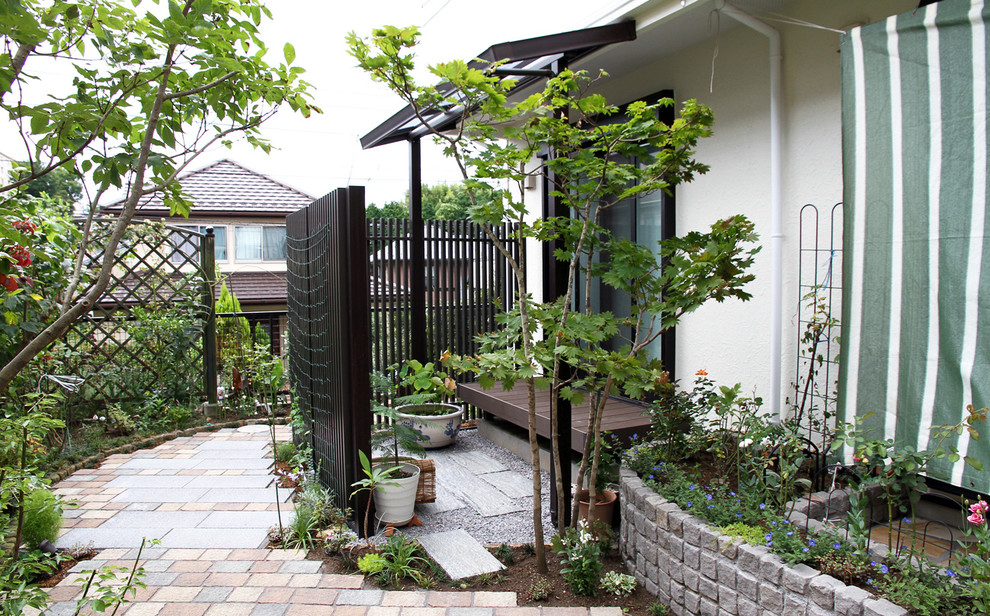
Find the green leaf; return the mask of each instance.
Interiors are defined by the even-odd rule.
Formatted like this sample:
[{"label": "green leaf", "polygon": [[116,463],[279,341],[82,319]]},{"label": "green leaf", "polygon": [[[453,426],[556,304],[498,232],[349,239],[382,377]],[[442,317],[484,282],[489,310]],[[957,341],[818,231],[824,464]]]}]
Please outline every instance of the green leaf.
[{"label": "green leaf", "polygon": [[292,64],[294,62],[296,55],[295,49],[291,43],[287,42],[284,46],[283,50],[285,59],[288,64]]}]

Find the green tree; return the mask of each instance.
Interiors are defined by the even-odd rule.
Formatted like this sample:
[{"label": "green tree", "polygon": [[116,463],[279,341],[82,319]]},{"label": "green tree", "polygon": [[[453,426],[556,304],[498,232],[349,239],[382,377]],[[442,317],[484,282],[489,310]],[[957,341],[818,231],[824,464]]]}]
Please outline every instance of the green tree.
[{"label": "green tree", "polygon": [[[35,177],[22,187],[23,194],[32,197],[39,197],[46,195],[70,206],[81,198],[83,193],[81,176],[70,167],[63,166],[54,169],[50,172],[39,177]],[[24,168],[19,172],[23,174],[30,174],[29,169]]]},{"label": "green tree", "polygon": [[[413,58],[406,50],[417,42],[418,30],[387,27],[374,31],[369,40],[350,35],[351,53],[373,78],[384,82],[412,108],[428,129],[423,109],[464,109],[455,131],[433,134],[462,171],[471,204],[468,209],[471,220],[480,224],[508,262],[519,287],[519,299],[512,312],[501,317],[502,329],[482,338],[482,352],[472,357],[449,358],[448,366],[477,373],[482,386],[526,382],[533,472],[534,530],[539,570],[546,571],[542,529],[535,393],[537,384],[552,387],[551,423],[557,425],[556,395],[577,400],[580,385],[593,391],[587,447],[578,481],[591,461],[591,508],[595,499],[594,481],[600,456],[601,410],[613,386],[637,397],[664,382],[662,368],[646,358],[645,347],[684,314],[711,299],[749,298],[742,286],[753,277],[746,273],[756,251],[752,224],[741,216],[714,223],[709,234],[693,233],[651,248],[613,237],[600,223],[605,212],[623,201],[687,181],[708,168],[693,158],[697,140],[710,134],[711,110],[690,100],[682,106],[680,118],[668,125],[658,120],[660,107],[674,104],[668,98],[653,106],[639,101],[626,107],[624,117],[600,95],[586,94],[592,78],[567,70],[548,80],[544,89],[518,102],[509,99],[513,83],[484,68],[478,70],[459,60],[429,68],[444,88],[418,86],[412,78]],[[528,295],[525,269],[527,238],[560,242],[554,256],[567,264],[567,292],[555,302],[537,303]],[[635,313],[626,320],[609,313],[573,312],[575,292],[584,291],[584,306],[589,306],[593,280],[631,294]],[[522,196],[531,177],[546,173],[552,195],[568,208],[571,215],[531,223]],[[519,256],[517,260],[496,236],[493,229],[507,222],[516,223]],[[618,351],[609,351],[603,343],[619,331],[619,325],[631,327],[636,337]],[[497,192],[500,198],[482,203],[477,197],[492,185],[510,184],[514,190]],[[552,456],[558,479],[555,489],[562,498],[561,467],[563,457],[555,437]],[[560,368],[571,365],[577,377],[565,379]],[[577,273],[584,270],[585,288],[577,289]],[[549,150],[543,165],[533,165],[538,155]],[[563,515],[557,525],[563,533]]]},{"label": "green tree", "polygon": [[[502,198],[501,192],[483,185],[470,189],[463,183],[453,184],[422,185],[422,216],[424,220],[470,220],[469,210],[472,205],[472,190],[479,207],[485,207],[491,202]],[[368,218],[407,218],[409,214],[409,197],[408,190],[403,201],[392,201],[381,207],[374,204],[368,205],[366,213]]]},{"label": "green tree", "polygon": [[[305,115],[320,111],[309,103],[308,84],[300,78],[303,69],[292,65],[296,53],[289,43],[283,49],[284,62],[268,63],[258,27],[272,13],[258,0],[149,0],[139,5],[121,0],[49,1],[21,0],[0,3],[0,32],[4,51],[0,56],[0,106],[19,131],[27,150],[17,158],[24,161],[25,171],[0,188],[0,213],[18,213],[20,204],[13,198],[19,189],[62,168],[91,177],[94,192],[82,205],[87,217],[59,315],[0,369],[0,391],[5,389],[30,360],[65,332],[69,325],[92,308],[107,288],[116,250],[142,197],[159,192],[173,214],[187,215],[192,205],[175,178],[203,151],[216,144],[230,145],[235,136],[267,151],[271,148],[260,132],[260,126],[284,105]],[[104,195],[111,190],[124,191],[123,208],[102,249],[103,256],[91,285],[79,284],[90,264],[83,262],[93,220]],[[73,75],[71,87],[56,96],[48,96],[56,87],[30,71],[54,66],[67,66]],[[23,234],[3,224],[0,236],[20,244]]]}]

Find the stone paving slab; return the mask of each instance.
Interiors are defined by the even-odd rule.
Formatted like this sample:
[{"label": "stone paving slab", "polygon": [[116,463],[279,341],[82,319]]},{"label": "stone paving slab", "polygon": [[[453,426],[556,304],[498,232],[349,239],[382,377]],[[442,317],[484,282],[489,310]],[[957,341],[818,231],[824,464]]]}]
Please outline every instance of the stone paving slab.
[{"label": "stone paving slab", "polygon": [[476,540],[463,530],[459,530],[421,535],[418,539],[424,549],[441,567],[452,580],[456,580],[502,570],[505,567]]}]

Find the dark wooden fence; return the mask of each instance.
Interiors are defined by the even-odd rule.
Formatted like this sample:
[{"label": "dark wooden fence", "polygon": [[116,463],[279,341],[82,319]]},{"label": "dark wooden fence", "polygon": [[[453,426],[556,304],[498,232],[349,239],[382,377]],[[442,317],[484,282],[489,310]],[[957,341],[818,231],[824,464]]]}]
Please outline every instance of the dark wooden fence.
[{"label": "dark wooden fence", "polygon": [[[371,347],[373,372],[392,377],[390,368],[412,357],[424,362],[437,360],[445,350],[460,354],[475,354],[478,349],[475,336],[496,329],[496,315],[511,306],[516,296],[516,284],[506,260],[478,225],[465,221],[424,221],[422,264],[416,262],[418,251],[413,250],[409,219],[373,219],[368,221],[368,236],[371,291]],[[517,259],[518,249],[512,237],[512,228],[507,225],[495,231]],[[418,294],[413,288],[413,275],[423,278],[424,288]],[[466,408],[466,419],[476,418],[477,409]],[[416,328],[417,314],[423,328]],[[378,401],[386,402],[382,393]]]},{"label": "dark wooden fence", "polygon": [[[369,388],[370,359],[369,346],[369,287],[364,195],[362,186],[337,190],[313,202],[309,207],[287,216],[287,264],[290,376],[296,400],[308,420],[310,431],[309,437],[321,483],[333,491],[338,506],[347,507],[352,484],[360,475],[358,450],[367,450],[371,424]],[[355,506],[359,512],[363,503],[358,501]]]},{"label": "dark wooden fence", "polygon": [[[445,349],[455,353],[476,353],[475,335],[495,329],[495,315],[511,306],[516,296],[516,284],[505,260],[478,226],[464,221],[428,221],[424,223],[422,249],[414,245],[409,220],[365,219],[362,187],[336,190],[287,218],[289,365],[295,397],[307,420],[321,482],[335,492],[339,504],[363,511],[361,503],[347,503],[351,483],[359,478],[358,450],[367,450],[372,421],[369,376],[374,372],[391,378],[391,367],[407,359],[437,360]],[[514,255],[519,256],[510,226],[497,230]]]}]

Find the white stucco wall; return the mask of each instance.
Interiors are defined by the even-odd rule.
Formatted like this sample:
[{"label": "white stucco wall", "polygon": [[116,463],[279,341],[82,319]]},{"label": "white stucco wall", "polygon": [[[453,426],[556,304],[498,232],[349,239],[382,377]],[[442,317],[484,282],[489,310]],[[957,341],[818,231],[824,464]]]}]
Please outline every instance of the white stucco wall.
[{"label": "white stucco wall", "polygon": [[[754,220],[764,248],[752,269],[757,279],[748,287],[754,298],[746,303],[734,301],[706,306],[683,320],[677,331],[677,372],[683,383],[689,385],[696,371],[704,368],[715,381],[724,384],[742,382],[745,391],[768,397],[770,348],[770,312],[769,67],[767,38],[742,26],[725,31],[731,20],[723,15],[721,33],[707,41],[623,74],[613,71],[601,89],[613,103],[627,102],[663,89],[673,89],[677,101],[695,98],[711,107],[715,115],[715,135],[698,146],[698,158],[712,167],[709,173],[677,189],[677,233],[703,229],[718,219],[742,212]],[[842,199],[839,33],[773,22],[783,36],[783,81],[785,90],[783,172],[784,227],[782,400],[793,395],[797,338],[798,271],[798,214],[802,204],[813,203],[826,210]],[[836,29],[914,9],[916,0],[828,0],[802,0],[788,5],[783,13]],[[709,91],[716,40],[719,52],[714,64],[714,91]]]}]

